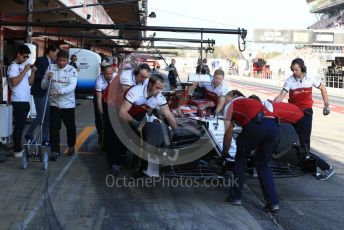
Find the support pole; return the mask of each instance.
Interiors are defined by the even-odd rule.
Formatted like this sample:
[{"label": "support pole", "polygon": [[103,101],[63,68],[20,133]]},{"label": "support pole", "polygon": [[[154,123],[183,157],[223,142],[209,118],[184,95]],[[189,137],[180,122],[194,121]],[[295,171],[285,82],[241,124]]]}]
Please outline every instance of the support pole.
[{"label": "support pole", "polygon": [[[27,16],[27,22],[30,23],[32,22],[32,14],[28,12],[32,12],[33,8],[33,0],[27,0],[27,11],[29,14]],[[32,43],[32,26],[28,26],[26,27],[27,35],[27,40],[26,38],[27,43]]]},{"label": "support pole", "polygon": [[[0,26],[0,85],[0,103],[3,103],[3,77],[4,77],[6,73],[5,74],[4,61],[4,27],[2,26]],[[2,15],[1,11],[0,13],[0,17]],[[0,22],[2,19],[3,18],[0,18]]]}]

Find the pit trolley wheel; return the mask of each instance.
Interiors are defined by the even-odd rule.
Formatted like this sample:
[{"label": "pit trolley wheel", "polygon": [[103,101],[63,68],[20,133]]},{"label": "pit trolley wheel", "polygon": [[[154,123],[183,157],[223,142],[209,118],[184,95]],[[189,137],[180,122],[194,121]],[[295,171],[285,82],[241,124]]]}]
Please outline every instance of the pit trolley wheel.
[{"label": "pit trolley wheel", "polygon": [[46,170],[48,169],[48,162],[49,160],[48,153],[49,152],[45,151],[43,153],[42,159],[43,165],[43,169]]},{"label": "pit trolley wheel", "polygon": [[46,170],[48,169],[48,165],[49,157],[50,147],[46,146],[41,146],[40,149],[40,160],[42,161],[43,165],[43,169]]},{"label": "pit trolley wheel", "polygon": [[21,159],[21,163],[22,169],[26,169],[28,164],[29,159],[28,155],[28,151],[25,147],[25,151],[23,151],[23,154]]}]

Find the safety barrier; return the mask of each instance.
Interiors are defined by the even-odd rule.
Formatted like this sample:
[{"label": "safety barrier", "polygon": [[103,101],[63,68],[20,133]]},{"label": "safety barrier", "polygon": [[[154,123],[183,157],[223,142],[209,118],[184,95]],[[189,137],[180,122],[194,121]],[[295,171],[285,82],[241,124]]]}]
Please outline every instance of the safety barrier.
[{"label": "safety barrier", "polygon": [[340,73],[336,74],[329,74],[325,76],[325,81],[326,87],[337,88],[343,88],[343,81],[344,75],[343,73]]},{"label": "safety barrier", "polygon": [[253,71],[253,76],[256,78],[267,79],[271,79],[272,77],[272,71],[270,70],[266,70],[268,71]]}]

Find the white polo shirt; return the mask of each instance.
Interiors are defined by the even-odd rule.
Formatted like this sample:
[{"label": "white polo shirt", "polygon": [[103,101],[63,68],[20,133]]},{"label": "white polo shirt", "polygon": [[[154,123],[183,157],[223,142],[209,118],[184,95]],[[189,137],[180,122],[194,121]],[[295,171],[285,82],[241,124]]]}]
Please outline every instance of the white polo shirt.
[{"label": "white polo shirt", "polygon": [[289,103],[295,104],[296,105],[302,109],[306,109],[311,108],[313,104],[312,93],[312,88],[314,87],[319,88],[321,84],[321,81],[307,75],[306,74],[302,80],[296,78],[292,75],[286,80],[284,85],[282,89],[289,93]]},{"label": "white polo shirt", "polygon": [[113,76],[111,80],[109,81],[111,82],[106,81],[103,75],[104,74],[100,74],[97,78],[96,80],[95,89],[96,92],[103,92],[108,86],[116,76],[114,73]]},{"label": "white polo shirt", "polygon": [[162,106],[167,104],[166,98],[160,93],[156,96],[154,96],[148,97],[148,86],[146,85],[137,85],[130,89],[127,94],[126,93],[125,99],[132,104],[137,105],[142,105],[144,104],[148,106],[153,109],[159,107],[157,106]]},{"label": "white polo shirt", "polygon": [[[30,102],[30,89],[29,80],[31,73],[31,71],[27,71],[29,72],[26,72],[22,80],[18,85],[14,86],[10,84],[9,84],[12,91],[11,100],[14,102]],[[12,63],[8,68],[7,72],[8,78],[13,78],[18,76],[22,72],[26,65],[13,62]]]},{"label": "white polo shirt", "polygon": [[229,91],[229,90],[225,85],[223,81],[219,86],[215,87],[213,84],[213,82],[209,83],[199,83],[199,86],[207,90],[207,91],[215,93],[218,97],[221,96],[225,96]]},{"label": "white polo shirt", "polygon": [[[121,85],[132,86],[137,85],[135,76],[132,69],[128,69],[130,70],[126,70],[122,71],[122,72],[120,76],[120,83]],[[139,84],[142,85],[147,85],[149,80],[148,78],[146,79],[145,79],[143,83]]]}]

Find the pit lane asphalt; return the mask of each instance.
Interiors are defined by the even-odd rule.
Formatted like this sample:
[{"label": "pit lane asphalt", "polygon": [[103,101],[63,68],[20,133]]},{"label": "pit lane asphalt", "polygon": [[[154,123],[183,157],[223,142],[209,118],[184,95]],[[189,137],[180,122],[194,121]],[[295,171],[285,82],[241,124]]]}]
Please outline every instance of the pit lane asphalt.
[{"label": "pit lane asphalt", "polygon": [[[344,220],[342,216],[344,209],[344,197],[343,193],[344,177],[344,158],[343,154],[344,146],[343,142],[344,134],[343,118],[344,120],[343,97],[344,89],[339,89],[327,88],[329,93],[332,112],[329,116],[322,116],[322,100],[318,89],[313,89],[315,102],[311,143],[311,151],[322,157],[335,168],[335,174],[326,181],[322,181],[316,180],[312,175],[307,175],[300,177],[280,179],[275,180],[277,189],[280,199],[280,212],[275,215],[275,219],[279,225],[284,229],[341,229],[344,224]],[[240,89],[246,96],[255,93],[263,99],[267,98],[272,99],[279,94],[283,84],[280,80],[272,79],[256,79],[239,76],[230,76],[228,81],[231,85],[231,89]],[[257,180],[248,180],[246,184],[262,201],[262,197],[259,184]],[[250,212],[251,209],[246,209]]]},{"label": "pit lane asphalt", "polygon": [[[0,164],[1,169],[0,174],[0,217],[1,229],[160,229],[280,229],[271,216],[262,211],[263,204],[249,188],[245,185],[245,194],[244,205],[238,207],[225,204],[224,201],[229,192],[228,186],[212,186],[208,187],[193,183],[182,186],[181,182],[162,182],[152,185],[151,181],[145,181],[146,185],[138,184],[123,186],[123,180],[117,184],[111,183],[112,176],[107,186],[106,181],[108,173],[106,165],[106,155],[97,148],[97,134],[93,131],[81,147],[78,154],[70,157],[64,155],[56,162],[49,162],[49,171],[43,171],[41,162],[30,162],[26,170],[20,169],[20,160],[12,157],[6,162]],[[93,111],[92,100],[78,100],[79,105],[76,110],[78,140],[85,127],[93,126]],[[61,139],[62,149],[66,147],[66,133],[63,127],[61,133]],[[130,172],[123,170],[120,178],[128,177]],[[12,151],[1,148],[2,153]]]},{"label": "pit lane asphalt", "polygon": [[[57,162],[50,162],[49,172],[42,171],[40,163],[30,163],[27,170],[19,169],[19,160],[12,158],[6,163],[1,163],[0,184],[0,208],[4,211],[0,213],[1,228],[8,229],[16,229],[24,227],[28,229],[169,229],[341,229],[344,223],[342,216],[344,205],[344,196],[342,192],[344,170],[342,153],[344,149],[342,142],[343,138],[343,115],[335,113],[330,114],[329,119],[320,115],[321,111],[316,108],[312,142],[313,151],[322,155],[335,167],[336,174],[327,181],[318,181],[313,177],[308,175],[301,177],[276,180],[276,185],[281,201],[281,209],[279,213],[272,216],[262,211],[263,203],[258,181],[254,179],[247,180],[246,183],[242,207],[236,207],[224,204],[224,200],[228,194],[228,188],[220,187],[176,188],[164,187],[160,184],[154,187],[139,187],[134,188],[120,187],[107,187],[105,181],[107,173],[105,156],[96,146],[96,134],[92,133],[83,145],[80,153],[72,157],[63,157]],[[93,125],[93,111],[91,101],[79,100],[80,105],[77,109],[77,125],[78,135],[86,127]],[[61,142],[65,145],[65,132],[63,128]],[[128,175],[124,171],[122,176]],[[239,83],[244,85],[242,79]],[[47,195],[49,190],[49,200]]]}]

